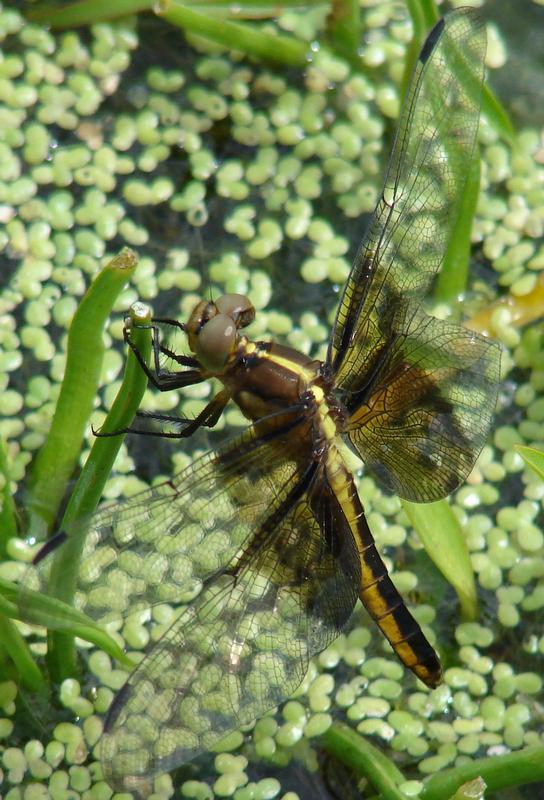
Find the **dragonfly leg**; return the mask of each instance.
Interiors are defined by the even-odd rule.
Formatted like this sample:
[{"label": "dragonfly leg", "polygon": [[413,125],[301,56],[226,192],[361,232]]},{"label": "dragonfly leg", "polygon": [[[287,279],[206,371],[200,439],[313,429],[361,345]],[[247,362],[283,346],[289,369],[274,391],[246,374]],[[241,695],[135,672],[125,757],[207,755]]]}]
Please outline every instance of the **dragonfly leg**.
[{"label": "dragonfly leg", "polygon": [[156,375],[170,374],[160,366],[160,353],[164,354],[177,363],[183,366],[194,368],[198,368],[199,364],[198,360],[192,356],[179,355],[165,346],[160,344],[160,340],[158,324],[166,325],[179,329],[185,333],[186,331],[186,325],[176,320],[165,318],[152,318],[152,335],[154,360]]},{"label": "dragonfly leg", "polygon": [[[154,365],[154,371],[148,366],[139,350],[131,340],[129,329],[125,327],[123,331],[124,340],[133,352],[142,369],[154,387],[160,391],[168,391],[197,384],[204,380],[198,367],[198,361],[191,357],[178,355],[160,345],[159,329],[155,324],[151,324]],[[181,365],[190,368],[177,372],[171,372],[161,367],[160,362],[160,356],[161,352],[167,355]]]},{"label": "dragonfly leg", "polygon": [[224,390],[216,395],[194,419],[190,419],[157,413],[139,412],[136,416],[141,419],[152,420],[161,423],[184,424],[183,428],[178,431],[156,430],[147,430],[129,427],[110,432],[101,432],[93,430],[93,434],[99,438],[104,438],[128,433],[141,435],[175,439],[188,438],[201,427],[214,427],[221,415],[230,397],[229,393]]}]

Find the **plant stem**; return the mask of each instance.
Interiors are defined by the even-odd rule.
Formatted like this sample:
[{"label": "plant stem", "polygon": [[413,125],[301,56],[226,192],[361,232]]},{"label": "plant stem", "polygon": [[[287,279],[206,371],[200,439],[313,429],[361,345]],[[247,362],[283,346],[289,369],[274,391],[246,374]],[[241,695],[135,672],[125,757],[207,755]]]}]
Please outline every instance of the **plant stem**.
[{"label": "plant stem", "polygon": [[327,22],[330,44],[336,53],[351,62],[357,61],[361,38],[361,31],[360,8],[358,0],[332,0],[330,13]]},{"label": "plant stem", "polygon": [[426,2],[423,0],[407,0],[407,6],[410,17],[412,21],[413,31],[413,36],[406,55],[400,89],[400,96],[404,97],[424,40],[427,35],[439,17],[439,13],[433,0]]},{"label": "plant stem", "polygon": [[[520,786],[544,780],[544,746],[537,745],[503,755],[496,755],[480,759],[440,772],[427,779],[419,796],[419,800],[444,800],[453,796],[462,785],[479,777],[483,779],[489,791],[493,792],[510,787]],[[406,779],[393,762],[388,759],[382,752],[344,723],[334,723],[321,738],[320,742],[326,751],[361,775],[367,777],[377,791],[381,800],[406,800],[405,796],[398,788]]]},{"label": "plant stem", "polygon": [[0,479],[3,484],[0,493],[0,559],[6,558],[7,552],[7,543],[10,538],[17,535],[17,517],[15,505],[13,498],[6,444],[3,440],[0,440]]},{"label": "plant stem", "polygon": [[327,752],[368,779],[379,793],[382,800],[406,800],[405,796],[397,787],[407,780],[397,766],[379,750],[346,724],[335,722],[320,739],[320,743]]},{"label": "plant stem", "polygon": [[61,601],[29,588],[25,585],[15,584],[0,577],[0,612],[10,619],[18,619],[28,624],[42,626],[52,630],[69,632],[71,636],[76,636],[93,644],[130,669],[135,666],[134,662],[127,656],[112,637],[98,624],[88,617],[84,613]]},{"label": "plant stem", "polygon": [[440,772],[429,778],[419,796],[419,800],[443,800],[454,795],[458,788],[465,783],[478,777],[482,777],[490,793],[510,787],[517,787],[544,780],[544,746],[537,745],[503,755],[496,755],[489,757],[475,760],[467,764]]},{"label": "plant stem", "polygon": [[481,110],[492,127],[505,142],[511,146],[514,146],[516,141],[516,133],[511,120],[505,108],[491,90],[487,84],[484,84],[482,98],[482,105]]},{"label": "plant stem", "polygon": [[408,0],[406,3],[413,27],[413,39],[416,43],[418,53],[422,45],[424,38],[435,23],[439,19],[439,14],[435,4],[431,1],[429,9],[429,3],[425,3],[420,0]]},{"label": "plant stem", "polygon": [[[59,30],[93,24],[147,11],[155,12],[156,0],[83,0],[65,5],[50,5],[45,3],[36,8],[28,8],[24,14],[29,21],[48,26],[55,30]],[[311,7],[328,5],[328,0],[284,0],[280,4],[279,0],[240,0],[234,4],[231,0],[189,0],[183,6],[188,9],[202,12],[208,16],[221,17],[235,17],[239,19],[268,18],[275,17],[287,8]]]},{"label": "plant stem", "polygon": [[[425,36],[439,19],[440,15],[438,8],[434,0],[407,0],[407,6],[413,24],[414,34],[407,54],[401,87],[401,97],[405,94],[409,80]],[[486,117],[489,123],[504,141],[511,145],[515,144],[515,132],[511,121],[505,109],[488,86],[484,83],[481,102],[481,111]]]},{"label": "plant stem", "polygon": [[36,664],[29,650],[26,642],[11,619],[3,613],[3,609],[0,605],[0,640],[4,649],[17,668],[17,672],[21,683],[24,687],[32,691],[37,691],[45,687],[45,681]]},{"label": "plant stem", "polygon": [[435,0],[417,0],[420,7],[421,13],[428,31],[436,24],[441,15],[436,3]]},{"label": "plant stem", "polygon": [[103,330],[116,298],[134,272],[137,262],[135,253],[127,248],[111,260],[97,276],[85,294],[73,318],[68,336],[67,357],[65,373],[49,433],[32,466],[29,481],[29,492],[30,534],[38,539],[43,538],[53,527],[67,484],[76,468],[84,433],[95,399],[99,381],[104,351]]},{"label": "plant stem", "polygon": [[226,20],[220,20],[188,8],[178,0],[159,0],[155,7],[156,13],[172,24],[184,29],[188,33],[198,35],[211,40],[226,47],[260,59],[280,63],[285,65],[303,67],[308,63],[309,49],[308,45],[292,37],[263,32],[252,26]]},{"label": "plant stem", "polygon": [[[115,437],[97,438],[86,461],[68,504],[60,529],[69,533],[67,540],[59,550],[52,567],[49,580],[48,593],[68,604],[72,603],[77,581],[77,577],[89,519],[99,500],[115,459],[124,440],[124,434]],[[147,378],[132,351],[129,351],[123,381],[116,398],[102,428],[102,432],[113,432],[129,426],[138,408],[147,384]],[[52,632],[49,638],[48,661],[51,672],[58,681],[76,672],[76,657],[72,635],[62,632]],[[150,308],[137,303],[131,308],[132,320],[136,314],[140,324],[147,327],[134,327],[130,337],[147,363],[151,349]]]},{"label": "plant stem", "polygon": [[478,152],[475,152],[470,167],[461,200],[457,217],[454,223],[442,265],[438,274],[435,292],[435,299],[441,302],[452,303],[466,291],[469,273],[471,246],[471,235],[473,220],[478,200],[480,188],[480,158]]},{"label": "plant stem", "polygon": [[476,583],[465,538],[459,522],[447,500],[440,500],[435,502],[422,504],[401,500],[402,506],[409,518],[410,522],[418,534],[429,556],[455,590],[459,599],[463,617],[467,620],[477,619],[478,607]]},{"label": "plant stem", "polygon": [[80,2],[59,6],[49,6],[45,4],[35,9],[31,8],[25,11],[25,15],[29,21],[49,26],[57,30],[87,25],[145,11],[151,11],[155,4],[154,0],[84,0]]}]

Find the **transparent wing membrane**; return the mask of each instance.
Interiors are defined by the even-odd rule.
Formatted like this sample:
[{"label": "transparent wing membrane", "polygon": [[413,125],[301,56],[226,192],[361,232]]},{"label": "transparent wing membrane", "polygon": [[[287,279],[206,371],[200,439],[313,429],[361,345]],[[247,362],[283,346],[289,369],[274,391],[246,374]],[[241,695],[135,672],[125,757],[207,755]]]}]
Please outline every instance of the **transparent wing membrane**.
[{"label": "transparent wing membrane", "polygon": [[348,436],[362,457],[387,489],[411,501],[428,502],[445,497],[455,489],[469,472],[488,435],[496,404],[500,349],[473,332],[428,316],[412,304],[402,306],[395,317],[388,321],[388,344],[375,355],[372,384],[350,399]]},{"label": "transparent wing membrane", "polygon": [[[108,505],[93,515],[88,523],[77,526],[86,537],[77,580],[75,606],[94,619],[104,623],[122,619],[162,602],[174,604],[184,603],[199,590],[204,580],[224,567],[254,534],[254,526],[261,522],[266,511],[279,502],[280,487],[285,492],[298,481],[298,475],[304,453],[292,454],[280,433],[297,427],[299,417],[297,411],[276,416],[277,436],[261,441],[262,424],[250,428],[223,448],[203,456],[171,480],[150,489],[126,501]],[[56,554],[54,552],[25,575],[25,587],[46,592],[50,571]]]},{"label": "transparent wing membrane", "polygon": [[[352,612],[359,586],[359,564],[353,539],[337,502],[317,471],[322,468],[309,457],[311,450],[307,421],[298,410],[261,421],[223,448],[200,459],[173,479],[130,500],[105,508],[91,517],[76,589],[76,606],[95,619],[106,622],[141,613],[158,603],[167,602],[177,610],[176,619],[142,661],[115,699],[105,723],[101,757],[108,782],[119,790],[138,790],[152,775],[173,768],[211,746],[222,735],[264,713],[294,691],[304,677],[310,657],[336,638]],[[31,589],[45,588],[53,551],[27,577],[26,586]],[[309,446],[303,448],[296,435],[301,434]]]},{"label": "transparent wing membrane", "polygon": [[418,60],[404,104],[382,194],[344,290],[333,332],[328,357],[336,373],[336,383],[350,414],[348,437],[385,487],[415,502],[435,500],[450,494],[468,474],[485,441],[495,408],[500,361],[499,346],[454,324],[427,317],[418,307],[441,263],[456,220],[476,141],[485,53],[485,29],[474,10],[465,7],[444,17],[429,35]]},{"label": "transparent wing membrane", "polygon": [[446,16],[431,33],[416,65],[402,110],[397,133],[381,196],[345,287],[332,335],[328,358],[336,371],[338,387],[348,392],[359,390],[362,377],[366,377],[375,350],[384,344],[387,321],[393,317],[399,305],[411,299],[420,300],[440,265],[455,221],[474,148],[478,124],[486,39],[483,24],[472,9],[463,9]]},{"label": "transparent wing membrane", "polygon": [[244,553],[216,580],[211,581],[201,594],[180,616],[130,677],[107,720],[101,754],[108,781],[119,790],[133,788],[153,774],[167,770],[209,748],[227,732],[258,717],[294,691],[305,676],[309,658],[337,637],[348,618],[356,601],[359,576],[355,547],[346,527],[338,529],[338,514],[330,508],[330,498],[317,503],[310,488],[287,515],[283,516],[267,538],[251,548],[250,559]]}]

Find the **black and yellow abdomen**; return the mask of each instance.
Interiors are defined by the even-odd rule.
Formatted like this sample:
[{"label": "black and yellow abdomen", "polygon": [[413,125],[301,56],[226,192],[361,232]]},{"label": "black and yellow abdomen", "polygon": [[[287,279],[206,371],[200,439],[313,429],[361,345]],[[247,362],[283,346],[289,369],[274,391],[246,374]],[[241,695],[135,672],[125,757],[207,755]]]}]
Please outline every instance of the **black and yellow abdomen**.
[{"label": "black and yellow abdomen", "polygon": [[440,663],[434,650],[427,640],[419,625],[408,609],[390,577],[374,541],[352,476],[336,447],[332,446],[329,451],[327,463],[327,476],[353,535],[360,563],[360,577],[359,598],[372,618],[390,643],[402,663],[411,670],[429,687],[435,687],[440,683],[442,674]]}]

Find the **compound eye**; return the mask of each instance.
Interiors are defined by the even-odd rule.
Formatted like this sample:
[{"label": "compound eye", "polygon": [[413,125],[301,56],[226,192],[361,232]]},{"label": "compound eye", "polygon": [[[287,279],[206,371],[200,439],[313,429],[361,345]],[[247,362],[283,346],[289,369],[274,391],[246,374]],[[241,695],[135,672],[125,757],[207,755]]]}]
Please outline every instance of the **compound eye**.
[{"label": "compound eye", "polygon": [[217,308],[214,303],[205,300],[197,302],[189,318],[186,328],[189,346],[192,352],[196,353],[198,346],[198,340],[200,332],[205,325],[217,314]]},{"label": "compound eye", "polygon": [[199,333],[195,352],[199,361],[208,371],[217,372],[222,370],[236,342],[236,326],[232,318],[223,313],[219,313],[205,324],[201,329]]},{"label": "compound eye", "polygon": [[236,324],[237,328],[241,328],[245,327],[251,323],[255,316],[255,310],[249,299],[242,294],[232,293],[221,296],[216,302],[216,306],[219,312],[232,318]]}]

